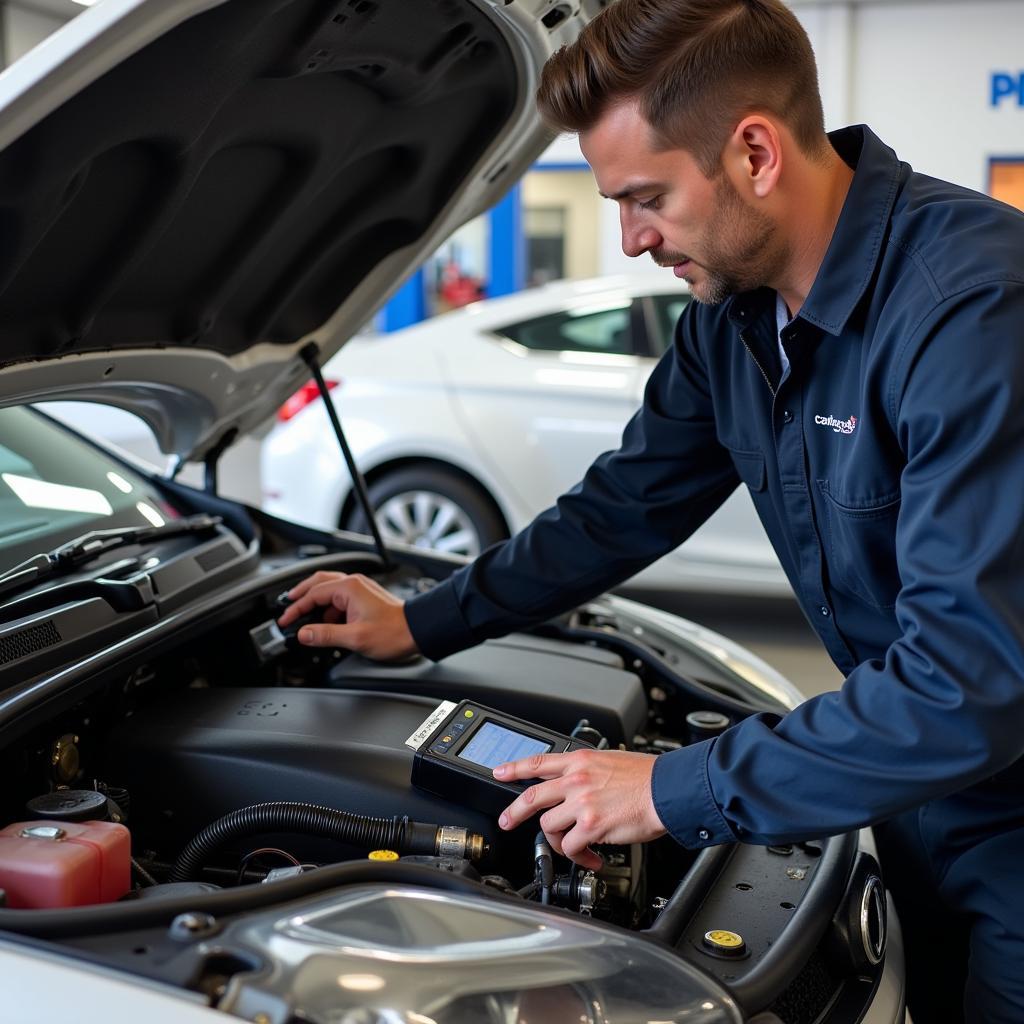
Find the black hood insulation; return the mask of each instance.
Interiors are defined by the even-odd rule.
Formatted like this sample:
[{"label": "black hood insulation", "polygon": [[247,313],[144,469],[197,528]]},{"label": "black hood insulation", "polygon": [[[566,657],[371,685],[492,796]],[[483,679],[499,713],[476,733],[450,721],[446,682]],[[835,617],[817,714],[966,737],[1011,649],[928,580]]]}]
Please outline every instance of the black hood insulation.
[{"label": "black hood insulation", "polygon": [[182,24],[101,77],[0,153],[0,364],[78,352],[144,347],[197,346],[231,356],[258,342],[292,343],[322,325],[382,257],[420,238],[504,125],[516,102],[516,72],[510,52],[494,25],[469,0],[231,0]]}]

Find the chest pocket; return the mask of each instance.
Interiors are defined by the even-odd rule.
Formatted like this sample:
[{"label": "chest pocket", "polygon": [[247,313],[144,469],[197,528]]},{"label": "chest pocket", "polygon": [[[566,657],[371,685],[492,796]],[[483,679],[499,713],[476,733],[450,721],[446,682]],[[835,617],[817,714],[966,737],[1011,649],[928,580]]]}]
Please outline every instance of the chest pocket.
[{"label": "chest pocket", "polygon": [[846,505],[832,494],[827,480],[817,480],[824,509],[824,529],[827,535],[827,561],[830,581],[840,589],[879,609],[890,609],[894,606],[901,586],[896,557],[895,532],[901,501],[898,492],[868,504]]},{"label": "chest pocket", "polygon": [[759,492],[764,490],[766,485],[766,474],[765,457],[761,451],[728,449],[741,480],[753,492]]}]

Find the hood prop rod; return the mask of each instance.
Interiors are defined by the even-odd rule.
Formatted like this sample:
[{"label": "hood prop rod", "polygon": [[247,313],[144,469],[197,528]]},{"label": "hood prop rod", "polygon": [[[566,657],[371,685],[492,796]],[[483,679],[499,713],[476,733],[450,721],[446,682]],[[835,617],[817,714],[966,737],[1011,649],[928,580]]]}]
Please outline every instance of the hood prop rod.
[{"label": "hood prop rod", "polygon": [[[238,434],[237,427],[231,427],[207,454],[204,461],[204,490],[211,495],[216,495],[218,488],[218,462],[222,455],[234,442]],[[180,459],[172,475],[172,480],[182,466]]]},{"label": "hood prop rod", "polygon": [[356,465],[318,362],[318,346],[314,343],[309,343],[299,353],[309,369],[317,386],[348,469],[355,491],[357,500],[366,520],[378,554],[386,570],[394,567],[389,556],[375,518],[364,477]]}]

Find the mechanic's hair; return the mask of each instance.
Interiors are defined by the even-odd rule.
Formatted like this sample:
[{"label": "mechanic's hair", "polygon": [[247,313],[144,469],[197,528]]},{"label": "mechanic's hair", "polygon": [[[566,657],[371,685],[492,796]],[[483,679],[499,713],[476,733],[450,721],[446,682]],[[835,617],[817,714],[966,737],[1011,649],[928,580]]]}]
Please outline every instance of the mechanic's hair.
[{"label": "mechanic's hair", "polygon": [[541,117],[553,130],[579,133],[594,126],[610,104],[635,99],[661,146],[688,149],[708,178],[718,174],[723,148],[738,122],[749,113],[766,112],[784,121],[807,156],[822,160],[829,151],[813,51],[802,25],[782,0],[618,0],[599,14],[573,43],[553,54],[544,69],[537,97]]}]

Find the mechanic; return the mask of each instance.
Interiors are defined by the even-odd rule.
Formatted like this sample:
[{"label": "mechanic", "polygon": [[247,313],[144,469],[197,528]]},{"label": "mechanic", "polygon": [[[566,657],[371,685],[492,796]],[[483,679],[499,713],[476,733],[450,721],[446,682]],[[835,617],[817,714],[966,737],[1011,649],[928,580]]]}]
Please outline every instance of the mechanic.
[{"label": "mechanic", "polygon": [[915,1021],[1024,1022],[1024,273],[1024,215],[983,195],[914,172],[864,125],[825,134],[814,57],[803,28],[781,0],[619,0],[547,63],[537,99],[551,127],[577,133],[602,195],[618,204],[624,253],[650,257],[690,283],[693,296],[617,450],[599,457],[579,484],[519,534],[405,605],[366,577],[319,573],[297,586],[281,624],[323,606],[326,624],[304,628],[299,639],[313,646],[342,646],[385,660],[420,652],[432,660],[560,613],[621,582],[684,541],[743,481],[808,618],[846,679],[841,690],[812,698],[783,717],[757,714],[715,738],[661,756],[599,751],[537,757],[495,769],[505,779],[542,778],[501,815],[501,828],[514,828],[536,813],[553,847],[588,868],[601,864],[591,844],[647,841],[667,832],[688,849],[730,842],[776,844],[873,826],[906,936],[908,1002]]}]

